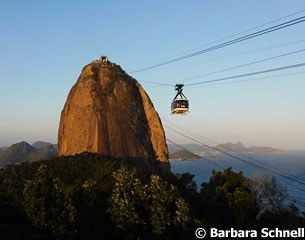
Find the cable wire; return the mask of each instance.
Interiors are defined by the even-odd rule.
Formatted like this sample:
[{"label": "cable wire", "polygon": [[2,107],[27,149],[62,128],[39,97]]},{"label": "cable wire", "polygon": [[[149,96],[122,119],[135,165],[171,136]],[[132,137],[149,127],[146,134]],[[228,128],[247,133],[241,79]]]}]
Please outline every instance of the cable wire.
[{"label": "cable wire", "polygon": [[[305,185],[305,180],[291,174],[287,172],[265,163],[250,156],[246,154],[239,152],[233,150],[222,146],[223,149],[225,149],[224,153],[225,152],[234,152],[234,153],[246,158],[250,159],[249,160],[257,162],[264,165],[268,168],[272,168],[279,173],[283,177],[282,175],[286,175],[291,178],[298,179],[296,180],[303,182]],[[164,120],[172,125],[176,125],[177,127],[178,128],[183,131],[187,134],[192,135],[193,138],[194,136],[194,135],[199,137],[200,142],[202,142],[207,145],[211,143],[218,145],[220,145],[218,143],[202,136],[197,133],[195,133],[182,127],[172,123],[166,119],[163,118],[163,121]],[[303,192],[305,190],[293,185],[295,189],[297,189]],[[289,183],[283,179],[284,182],[291,185],[291,183]],[[269,171],[272,173],[275,173],[271,171]]]},{"label": "cable wire", "polygon": [[225,82],[213,84],[205,85],[207,86],[224,85],[229,84],[233,84],[242,82],[257,81],[255,80],[269,79],[278,77],[287,76],[302,74],[304,74],[305,72],[305,71],[303,71],[301,72],[288,73],[286,74],[274,75],[270,76],[257,78],[241,80],[237,81]]},{"label": "cable wire", "polygon": [[274,45],[262,48],[254,49],[252,50],[235,53],[228,55],[212,58],[204,59],[206,60],[197,61],[194,63],[199,63],[203,62],[216,60],[225,59],[241,55],[263,51],[276,48],[282,47],[299,43],[301,43],[305,42],[305,39],[300,40],[291,42],[284,43],[282,44]]},{"label": "cable wire", "polygon": [[[299,200],[298,200],[294,197],[292,197],[289,195],[283,197],[285,198],[285,199],[291,202],[300,206],[305,207],[305,202],[303,202]],[[226,169],[224,168],[226,167],[221,166],[221,165],[216,163],[216,162],[211,161],[206,158],[200,157],[204,160],[222,170]],[[175,143],[167,138],[168,142],[169,142],[188,152],[194,154],[188,150],[180,145]],[[302,191],[302,192],[305,190],[298,188],[296,188]]]},{"label": "cable wire", "polygon": [[[302,49],[298,50],[290,52],[275,56],[263,59],[245,64],[240,65],[233,67],[217,71],[209,73],[196,76],[183,79],[175,82],[184,82],[195,79],[200,78],[206,76],[212,75],[236,69],[260,63],[284,57],[302,52],[304,52],[305,50],[305,49]],[[171,83],[165,83],[157,82],[145,81],[141,81],[141,82],[153,84],[163,86],[168,86],[172,87],[175,86]]]},{"label": "cable wire", "polygon": [[132,71],[129,73],[135,73],[155,68],[172,63],[186,59],[205,53],[234,44],[266,34],[272,32],[295,25],[301,23],[305,21],[305,16],[301,16],[303,17],[296,18],[292,20],[264,29],[244,36],[242,37],[237,38],[224,43],[205,49],[179,57],[163,62],[147,67]]},{"label": "cable wire", "polygon": [[186,135],[180,132],[179,132],[172,128],[168,126],[163,124],[166,128],[178,134],[187,138],[200,144],[216,151],[220,152],[224,154],[240,161],[244,163],[253,167],[262,169],[279,175],[292,181],[296,182],[300,184],[305,185],[305,183],[304,182],[288,176],[279,173],[275,171],[251,162],[249,162],[239,157],[227,152],[221,150],[217,148],[211,146],[207,144],[203,143],[192,137]]},{"label": "cable wire", "polygon": [[166,140],[174,145],[187,152],[191,154],[199,157],[204,160],[205,160],[212,165],[215,166],[220,169],[223,170],[226,168],[222,166],[221,165],[216,163],[216,162],[209,160],[209,159],[202,156],[200,156],[196,154],[193,153],[184,147],[174,142],[168,138],[166,138]]},{"label": "cable wire", "polygon": [[[224,85],[240,83],[247,82],[255,81],[259,80],[275,78],[279,77],[288,76],[294,75],[303,74],[305,73],[305,71],[300,71],[302,72],[296,72],[284,74],[273,75],[271,76],[256,78],[249,79],[234,81],[226,82],[222,82],[213,84],[209,84],[204,87],[210,87],[218,85]],[[154,86],[148,87],[149,89],[158,87],[162,87],[160,85],[156,85]],[[167,86],[173,87],[172,85],[164,85]],[[148,82],[151,83],[153,82]]]},{"label": "cable wire", "polygon": [[[187,50],[184,51],[179,54],[174,55],[172,58],[179,56],[182,54],[196,50],[201,48],[207,46],[220,42],[224,40],[229,39],[233,37],[237,36],[250,31],[253,30],[260,28],[264,26],[266,26],[272,23],[277,22],[279,21],[290,17],[301,13],[304,12],[305,12],[305,9],[298,11],[287,15],[271,21],[264,23],[254,27],[249,28],[240,32],[233,34],[230,35],[217,40],[211,42],[206,44],[201,45],[197,47]],[[131,72],[133,71],[132,69]]]},{"label": "cable wire", "polygon": [[200,78],[206,76],[212,75],[236,69],[260,63],[284,57],[295,54],[305,51],[305,49],[299,49],[301,50],[294,51],[279,55],[263,59],[259,60],[244,64],[229,68],[228,68],[221,70],[209,73],[196,76],[183,79],[178,81],[179,82],[184,82],[195,79]]},{"label": "cable wire", "polygon": [[253,30],[257,29],[261,27],[266,26],[272,23],[277,22],[279,21],[287,18],[298,14],[304,12],[305,12],[305,9],[298,11],[288,15],[282,17],[271,21],[257,26],[253,27],[250,28],[234,34],[228,36],[214,41],[197,47],[195,48],[190,49],[183,52],[188,52],[196,50],[206,46],[208,46],[216,43],[242,34],[250,31]]},{"label": "cable wire", "polygon": [[[178,134],[183,136],[196,142],[201,144],[202,145],[210,148],[223,153],[231,157],[241,161],[247,164],[252,166],[253,167],[260,168],[266,170],[265,168],[254,164],[252,164],[238,157],[228,153],[224,152],[220,150],[207,145],[200,142],[197,141],[199,140],[194,139],[176,131],[167,126],[163,125],[167,128],[177,133]],[[288,195],[284,198],[298,205],[305,207],[305,202],[303,202],[292,197]],[[290,180],[298,182],[298,181],[288,177],[284,175],[278,174],[281,175],[283,177],[290,179]],[[303,189],[299,189],[303,192],[305,191]],[[270,171],[272,172],[271,169]],[[302,181],[301,183],[303,184]]]},{"label": "cable wire", "polygon": [[271,69],[263,70],[260,71],[243,74],[227,77],[221,78],[205,81],[188,84],[184,85],[187,86],[192,86],[204,84],[214,82],[216,82],[228,80],[238,78],[255,75],[267,73],[272,72],[279,71],[296,68],[303,67],[305,66],[305,63],[300,63],[298,64],[291,65],[275,68]]}]

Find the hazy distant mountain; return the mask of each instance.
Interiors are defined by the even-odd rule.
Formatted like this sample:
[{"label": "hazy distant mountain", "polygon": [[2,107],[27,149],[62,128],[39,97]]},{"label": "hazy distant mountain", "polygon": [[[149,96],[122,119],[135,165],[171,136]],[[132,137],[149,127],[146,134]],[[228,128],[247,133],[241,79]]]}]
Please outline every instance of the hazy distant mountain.
[{"label": "hazy distant mountain", "polygon": [[177,151],[173,152],[175,153],[170,154],[169,158],[171,159],[178,160],[196,160],[200,158],[199,156],[192,153],[188,151],[184,150],[179,150]]},{"label": "hazy distant mountain", "polygon": [[238,152],[243,152],[247,151],[247,148],[240,142],[236,142],[238,143],[226,143],[217,145],[215,148],[221,151],[229,151],[227,150],[231,151]]},{"label": "hazy distant mountain", "polygon": [[39,149],[47,146],[52,145],[52,143],[41,141],[37,141],[35,142],[31,145],[35,148]]},{"label": "hazy distant mountain", "polygon": [[45,147],[43,147],[35,151],[28,156],[24,161],[31,161],[29,162],[37,161],[43,159],[47,160],[58,155],[58,153],[56,149],[55,149],[53,145],[49,145]]},{"label": "hazy distant mountain", "polygon": [[36,149],[26,142],[23,141],[12,145],[12,146],[3,151],[0,155],[0,164],[3,165],[9,163],[15,163],[20,161],[31,154]]},{"label": "hazy distant mountain", "polygon": [[253,146],[255,147],[250,147],[246,149],[250,152],[259,153],[266,153],[279,154],[283,154],[286,152],[283,150],[270,147],[257,147]]},{"label": "hazy distant mountain", "polygon": [[[202,154],[214,152],[216,151],[208,147],[202,145],[196,144],[181,144],[182,147],[191,152],[199,155]],[[168,144],[169,154],[170,152],[170,154],[180,150],[182,149],[177,146],[172,144]]]},{"label": "hazy distant mountain", "polygon": [[0,147],[0,155],[1,153],[2,152],[8,148],[9,147]]},{"label": "hazy distant mountain", "polygon": [[58,144],[53,144],[53,146],[58,153]]},{"label": "hazy distant mountain", "polygon": [[48,145],[44,147],[40,144],[41,148],[36,148],[26,142],[23,141],[12,145],[12,146],[6,149],[0,153],[0,165],[4,165],[10,163],[12,164],[24,161],[37,161],[43,159],[48,159],[57,156],[57,149],[51,144]]},{"label": "hazy distant mountain", "polygon": [[261,153],[280,154],[282,154],[286,152],[283,150],[270,147],[260,147],[254,146],[246,148],[241,142],[236,142],[238,143],[228,143],[217,145],[215,148],[222,152],[226,152],[230,151],[237,152],[244,152]]},{"label": "hazy distant mountain", "polygon": [[[198,155],[210,154],[214,153],[225,152],[248,152],[257,153],[278,154],[282,154],[286,152],[283,150],[270,147],[246,147],[240,142],[235,143],[228,143],[220,144],[211,148],[202,145],[196,144],[182,144],[183,150],[177,146],[168,143],[168,147],[170,155],[170,159],[185,160],[193,160],[198,159]],[[10,163],[16,163],[24,161],[31,161],[29,162],[37,161],[43,159],[49,159],[58,155],[57,144],[47,143],[49,142],[37,141],[31,145],[24,141],[12,145],[11,147],[0,147],[0,165],[4,165]]]},{"label": "hazy distant mountain", "polygon": [[[199,155],[216,153],[225,152],[245,152],[260,153],[281,154],[285,153],[285,151],[283,150],[270,147],[257,147],[255,146],[246,148],[241,142],[236,142],[238,143],[228,143],[220,144],[216,146],[211,146],[212,148],[205,146],[197,144],[182,144],[181,146],[192,153]],[[179,147],[168,143],[169,153],[172,154],[182,149]]]}]

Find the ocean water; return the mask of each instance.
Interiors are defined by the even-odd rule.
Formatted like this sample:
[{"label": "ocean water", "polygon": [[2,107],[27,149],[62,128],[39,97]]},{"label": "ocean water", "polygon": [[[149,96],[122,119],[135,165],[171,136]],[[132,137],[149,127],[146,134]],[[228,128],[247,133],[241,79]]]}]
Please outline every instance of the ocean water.
[{"label": "ocean water", "polygon": [[[220,171],[221,169],[214,164],[216,164],[222,167],[231,167],[235,171],[242,171],[247,178],[260,178],[264,175],[275,176],[278,182],[281,186],[285,187],[289,196],[294,199],[305,204],[305,151],[290,151],[280,155],[274,154],[245,153],[247,157],[234,153],[234,155],[252,164],[261,166],[266,169],[255,167],[233,158],[224,154],[212,154],[212,156],[216,156],[220,158],[218,159],[208,161],[202,159],[194,161],[177,161],[171,160],[171,168],[172,172],[181,174],[188,172],[195,175],[194,181],[197,183],[198,191],[201,183],[209,180],[212,170]],[[277,169],[290,174],[296,179],[303,182],[304,184],[297,183],[286,178],[267,169],[270,169],[275,172]],[[300,205],[299,206],[296,201],[295,204],[300,210],[305,211],[305,207]],[[263,163],[256,162],[258,161]]]}]

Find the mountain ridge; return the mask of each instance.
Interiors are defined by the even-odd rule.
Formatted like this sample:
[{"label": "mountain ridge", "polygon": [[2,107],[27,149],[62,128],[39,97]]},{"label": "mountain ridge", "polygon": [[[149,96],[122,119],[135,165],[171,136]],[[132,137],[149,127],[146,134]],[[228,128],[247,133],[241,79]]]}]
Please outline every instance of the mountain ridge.
[{"label": "mountain ridge", "polygon": [[[258,146],[245,147],[245,145],[240,142],[236,142],[238,143],[224,143],[209,147],[204,145],[194,144],[181,144],[182,147],[188,151],[194,154],[198,155],[211,154],[215,154],[225,152],[233,152],[254,153],[275,154],[284,154],[285,152],[284,150],[276,148],[270,147],[256,147]],[[175,152],[180,151],[179,147],[175,146],[171,144],[168,144],[169,152],[172,157]]]},{"label": "mountain ridge", "polygon": [[[243,152],[271,154],[282,154],[286,152],[284,150],[270,147],[255,147],[257,146],[246,147],[240,142],[235,143],[227,143],[219,144],[213,147],[214,149],[204,146],[197,144],[179,144],[186,150],[182,150],[174,145],[168,143],[168,147],[170,155],[170,159],[175,160],[195,160],[199,158],[198,156],[206,154],[213,154],[222,153],[219,151],[229,152],[227,151]],[[0,165],[3,165],[22,162],[27,161],[31,162],[36,161],[43,159],[49,159],[58,155],[57,144],[41,141],[38,140],[31,145],[24,141],[17,143],[13,144],[9,147],[0,147]],[[29,151],[29,153],[19,155],[21,154],[16,150],[13,154],[10,149],[14,146],[14,150],[18,144],[24,145]],[[11,155],[7,153],[8,151],[11,152]],[[211,158],[216,157],[214,156],[210,156]],[[2,153],[6,152],[5,154]]]},{"label": "mountain ridge", "polygon": [[16,164],[16,163],[28,161],[29,162],[38,161],[44,159],[49,159],[58,155],[57,151],[53,144],[50,143],[44,146],[39,147],[41,148],[36,148],[28,143],[24,141],[10,145],[12,146],[5,148],[5,150],[1,152],[0,153],[0,165],[5,166],[3,165],[10,164]]}]

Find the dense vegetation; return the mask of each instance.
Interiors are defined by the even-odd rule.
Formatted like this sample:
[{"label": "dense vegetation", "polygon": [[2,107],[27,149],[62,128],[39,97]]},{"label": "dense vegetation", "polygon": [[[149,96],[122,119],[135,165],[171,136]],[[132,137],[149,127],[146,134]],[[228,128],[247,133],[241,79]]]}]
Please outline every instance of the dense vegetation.
[{"label": "dense vegetation", "polygon": [[294,228],[305,224],[304,217],[294,205],[288,206],[284,204],[285,192],[274,179],[267,178],[260,182],[247,180],[241,173],[234,172],[229,168],[221,172],[213,171],[209,182],[203,183],[199,192],[191,174],[160,176],[129,167],[124,160],[105,157],[95,154],[84,153],[79,155],[67,157],[59,157],[51,160],[13,165],[8,165],[0,171],[0,239],[102,239],[108,235],[113,239],[190,239],[194,237],[194,230],[198,227],[218,227],[223,229],[233,227],[240,229],[252,229],[264,227]]}]

